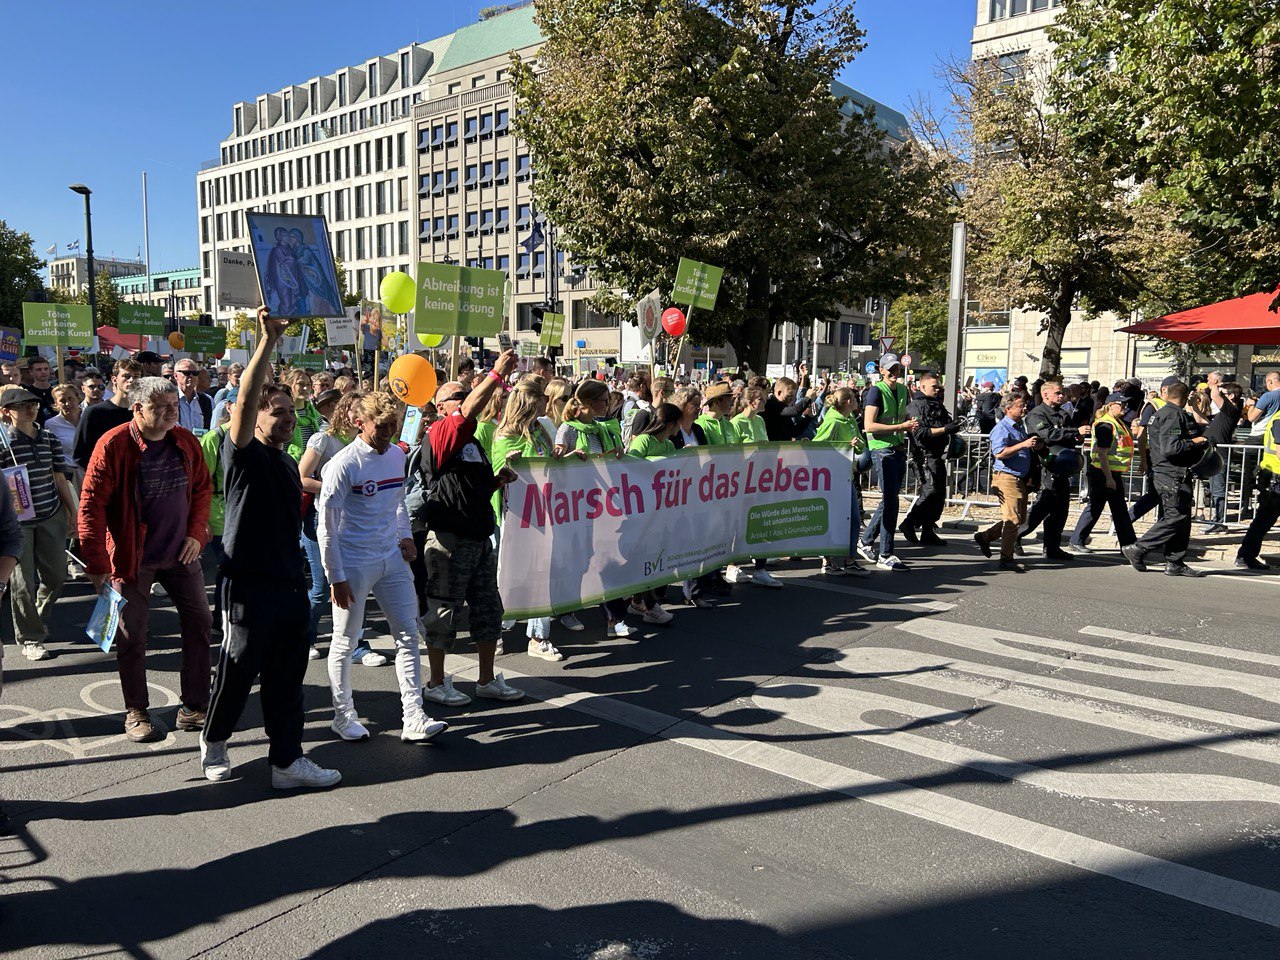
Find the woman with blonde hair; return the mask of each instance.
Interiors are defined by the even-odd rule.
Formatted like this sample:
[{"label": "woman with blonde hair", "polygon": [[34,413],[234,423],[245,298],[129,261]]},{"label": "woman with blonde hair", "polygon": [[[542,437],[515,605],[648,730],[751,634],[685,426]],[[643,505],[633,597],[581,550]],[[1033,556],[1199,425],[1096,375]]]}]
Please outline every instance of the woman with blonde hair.
[{"label": "woman with blonde hair", "polygon": [[334,631],[327,661],[334,709],[333,732],[344,741],[368,740],[370,732],[359,720],[353,701],[350,676],[351,655],[362,635],[366,602],[371,593],[376,598],[396,643],[396,672],[402,708],[402,741],[423,743],[447,728],[445,723],[428,717],[423,708],[419,650],[418,601],[409,564],[417,556],[403,491],[407,456],[393,440],[400,422],[400,405],[387,393],[359,397],[350,407],[350,421],[359,433],[327,464],[318,501],[318,533],[323,565],[331,586]]},{"label": "woman with blonde hair", "polygon": [[487,455],[490,455],[493,439],[507,402],[507,391],[495,389],[484,409],[477,418],[477,423],[475,431],[475,439]]},{"label": "woman with blonde hair", "polygon": [[[491,443],[490,458],[495,474],[521,458],[546,458],[552,456],[553,440],[541,423],[547,404],[545,390],[539,377],[526,377],[517,383],[506,397],[504,411]],[[527,652],[529,656],[555,662],[563,659],[563,655],[549,640],[551,618],[541,617],[528,620],[526,632],[528,639]],[[502,521],[504,487],[494,493],[494,503],[500,525]]]},{"label": "woman with blonde hair", "polygon": [[561,378],[552,379],[544,388],[547,403],[546,408],[547,412],[542,418],[543,426],[552,437],[564,420],[564,411],[574,389],[568,380]]},{"label": "woman with blonde hair", "polygon": [[[605,383],[595,380],[586,380],[579,384],[564,409],[564,419],[557,429],[552,455],[557,458],[573,455],[585,458],[591,456],[621,456],[623,452],[620,431],[616,424],[600,418],[606,413],[609,400],[609,389]],[[607,634],[612,637],[629,637],[634,631],[625,621],[627,609],[625,601],[614,599],[604,604],[607,616]],[[570,629],[581,629],[581,623],[571,614],[561,617],[561,622]]]},{"label": "woman with blonde hair", "polygon": [[321,428],[321,416],[312,403],[312,381],[309,371],[301,368],[292,368],[283,376],[284,385],[288,387],[293,398],[297,420],[291,442],[287,446],[286,452],[296,461],[300,461],[309,441]]},{"label": "woman with blonde hair", "polygon": [[[814,443],[830,443],[851,448],[856,455],[867,448],[865,436],[854,414],[856,395],[851,388],[841,387],[827,394],[823,401],[826,411],[813,439]],[[853,475],[851,513],[850,551],[846,560],[838,562],[832,558],[824,557],[822,561],[822,573],[830,575],[843,575],[847,572],[867,574],[858,564],[854,553],[861,525],[860,491],[857,481],[856,467],[850,466]]]},{"label": "woman with blonde hair", "polygon": [[[299,472],[303,488],[304,506],[302,545],[310,569],[311,585],[309,592],[312,634],[311,659],[319,659],[320,654],[315,646],[320,622],[325,612],[330,611],[330,587],[324,572],[318,539],[316,510],[314,503],[322,488],[322,472],[331,459],[349,444],[358,432],[351,419],[352,408],[364,395],[352,392],[342,397],[336,405],[326,428],[311,437],[299,463]],[[387,663],[386,657],[374,651],[362,641],[353,653],[353,661],[366,666],[381,666]]]}]

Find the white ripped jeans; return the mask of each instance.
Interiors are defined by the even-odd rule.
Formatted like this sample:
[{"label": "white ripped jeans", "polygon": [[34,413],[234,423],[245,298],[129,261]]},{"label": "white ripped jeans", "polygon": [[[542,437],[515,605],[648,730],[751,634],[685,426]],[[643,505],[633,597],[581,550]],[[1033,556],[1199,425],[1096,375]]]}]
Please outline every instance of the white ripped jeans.
[{"label": "white ripped jeans", "polygon": [[409,566],[398,553],[381,561],[363,566],[345,566],[345,573],[354,599],[349,609],[343,610],[335,604],[332,610],[333,628],[327,663],[335,714],[355,716],[350,677],[353,651],[362,634],[367,598],[372,593],[386,617],[396,644],[395,668],[401,696],[403,717],[406,721],[423,716],[420,670],[419,643],[416,620],[418,603]]}]

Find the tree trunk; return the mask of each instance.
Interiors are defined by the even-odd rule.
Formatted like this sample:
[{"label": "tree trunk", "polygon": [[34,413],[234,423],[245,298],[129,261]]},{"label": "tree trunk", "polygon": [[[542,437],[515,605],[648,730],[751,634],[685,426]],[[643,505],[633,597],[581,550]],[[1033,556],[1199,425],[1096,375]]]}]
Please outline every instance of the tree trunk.
[{"label": "tree trunk", "polygon": [[1042,351],[1040,378],[1046,380],[1056,378],[1060,375],[1062,346],[1067,328],[1071,320],[1071,310],[1074,299],[1074,291],[1070,285],[1064,284],[1060,288],[1047,315],[1046,341]]},{"label": "tree trunk", "polygon": [[745,316],[743,324],[729,333],[728,339],[736,354],[740,365],[747,367],[757,374],[763,375],[768,360],[770,340],[777,321],[774,316],[769,294],[770,280],[767,274],[762,271],[752,272],[748,280]]}]

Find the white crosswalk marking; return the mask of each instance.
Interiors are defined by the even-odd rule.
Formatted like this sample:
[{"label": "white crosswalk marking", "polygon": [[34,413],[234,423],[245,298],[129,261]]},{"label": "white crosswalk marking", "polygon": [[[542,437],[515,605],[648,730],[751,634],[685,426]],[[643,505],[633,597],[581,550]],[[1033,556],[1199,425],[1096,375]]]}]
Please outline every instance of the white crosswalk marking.
[{"label": "white crosswalk marking", "polygon": [[1223,659],[1228,659],[1268,666],[1280,667],[1280,656],[1261,653],[1208,643],[1186,641],[1145,634],[1140,634],[1089,625],[1078,631],[1083,635],[1112,639],[1164,649],[1175,649]]}]

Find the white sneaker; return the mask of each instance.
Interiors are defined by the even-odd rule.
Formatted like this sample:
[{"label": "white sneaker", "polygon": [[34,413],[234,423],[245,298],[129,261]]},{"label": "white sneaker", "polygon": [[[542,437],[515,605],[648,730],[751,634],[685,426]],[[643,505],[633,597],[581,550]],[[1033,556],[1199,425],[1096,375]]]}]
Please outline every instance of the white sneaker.
[{"label": "white sneaker", "polygon": [[501,630],[504,632],[512,629],[515,625],[517,621],[513,620],[503,620],[501,623]]},{"label": "white sneaker", "polygon": [[308,653],[308,660],[316,660],[321,659],[322,655],[321,653],[315,645],[310,645]]},{"label": "white sneaker", "polygon": [[366,647],[365,648],[357,647],[355,653],[359,653],[363,650],[362,654],[357,660],[353,655],[353,661],[367,667],[378,667],[385,666],[389,661],[385,655]]},{"label": "white sneaker", "polygon": [[607,625],[607,635],[611,637],[626,638],[631,636],[636,632],[624,621],[618,621]]},{"label": "white sneaker", "polygon": [[765,568],[760,568],[755,571],[751,578],[750,582],[754,585],[778,589],[782,587],[783,583],[774,577]]},{"label": "white sneaker", "polygon": [[554,662],[564,660],[563,654],[547,640],[530,639],[528,643],[527,654],[532,657]]},{"label": "white sneaker", "polygon": [[449,706],[465,706],[471,702],[471,697],[455,689],[452,680],[452,675],[446,675],[441,685],[434,687],[425,687],[423,691],[423,700]]},{"label": "white sneaker", "polygon": [[725,569],[724,574],[724,578],[727,583],[732,584],[740,583],[750,578],[738,565],[728,565]]},{"label": "white sneaker", "polygon": [[202,734],[200,738],[201,762],[204,775],[207,780],[214,782],[224,781],[230,778],[232,766],[229,760],[227,745],[225,741],[218,743],[207,742]]},{"label": "white sneaker", "polygon": [[168,595],[162,586],[159,582],[153,582],[150,592],[152,596],[160,598],[166,598]]},{"label": "white sneaker", "polygon": [[524,692],[507,684],[502,673],[497,673],[488,684],[477,684],[475,690],[478,697],[508,701],[520,700],[525,696]]},{"label": "white sneaker", "polygon": [[870,545],[859,542],[856,548],[859,555],[865,560],[870,563],[876,563],[878,560],[878,555],[876,549]]},{"label": "white sneaker", "polygon": [[21,645],[23,656],[30,661],[39,661],[50,659],[51,655],[41,642],[33,642],[31,643],[22,643]]},{"label": "white sneaker", "polygon": [[441,720],[434,720],[424,714],[423,715],[405,720],[401,734],[401,740],[405,742],[425,742],[432,739],[447,728],[448,724]]},{"label": "white sneaker", "polygon": [[574,614],[565,614],[558,617],[561,625],[570,630],[576,632],[586,629],[579,619]]},{"label": "white sneaker", "polygon": [[644,622],[659,625],[670,623],[674,619],[674,615],[660,606],[655,606],[642,614]]},{"label": "white sneaker", "polygon": [[272,788],[279,789],[310,788],[316,789],[334,786],[341,780],[341,775],[338,771],[322,768],[303,755],[286,768],[272,767]]},{"label": "white sneaker", "polygon": [[367,741],[370,737],[370,732],[354,716],[342,715],[335,715],[330,727],[332,731],[345,741],[352,742]]},{"label": "white sneaker", "polygon": [[908,569],[906,564],[893,555],[886,555],[879,558],[876,562],[877,567],[882,569],[904,571]]}]

